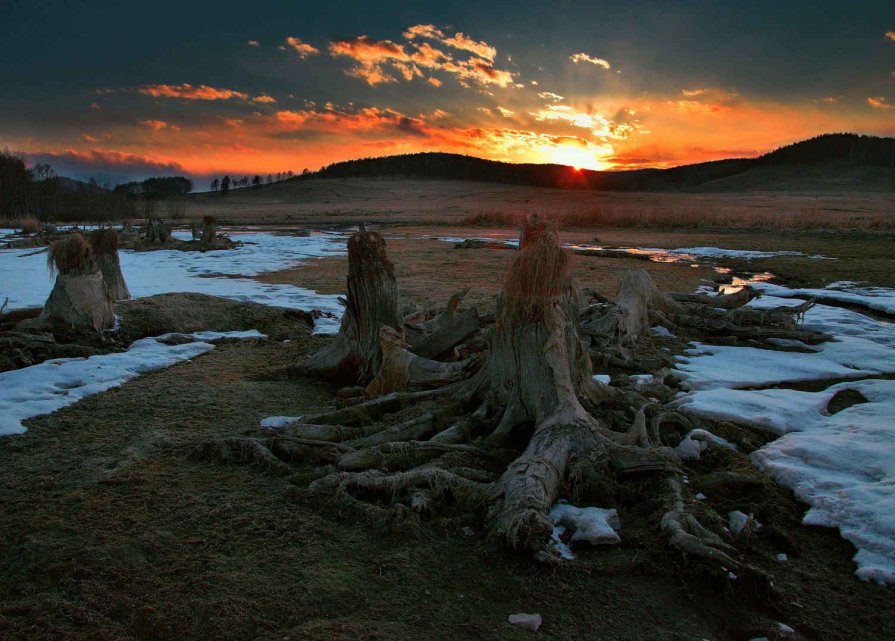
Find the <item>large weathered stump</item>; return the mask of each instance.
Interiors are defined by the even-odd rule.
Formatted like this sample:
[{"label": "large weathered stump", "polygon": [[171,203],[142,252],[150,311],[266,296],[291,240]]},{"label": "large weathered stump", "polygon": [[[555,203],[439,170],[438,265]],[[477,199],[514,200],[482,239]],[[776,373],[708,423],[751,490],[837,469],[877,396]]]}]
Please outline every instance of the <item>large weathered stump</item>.
[{"label": "large weathered stump", "polygon": [[345,310],[337,337],[328,346],[308,358],[299,368],[308,374],[348,385],[367,385],[378,372],[382,364],[382,352],[380,346],[380,327],[392,328],[399,336],[403,336],[403,322],[398,305],[398,292],[392,263],[388,259],[385,242],[379,233],[362,229],[351,236],[348,242],[348,256],[347,297],[344,301]]},{"label": "large weathered stump", "polygon": [[62,322],[75,328],[99,331],[112,328],[116,323],[112,304],[112,297],[106,284],[90,243],[80,234],[74,234],[70,237],[51,244],[48,254],[48,262],[51,273],[58,273],[53,289],[45,305],[42,316],[47,319]]}]

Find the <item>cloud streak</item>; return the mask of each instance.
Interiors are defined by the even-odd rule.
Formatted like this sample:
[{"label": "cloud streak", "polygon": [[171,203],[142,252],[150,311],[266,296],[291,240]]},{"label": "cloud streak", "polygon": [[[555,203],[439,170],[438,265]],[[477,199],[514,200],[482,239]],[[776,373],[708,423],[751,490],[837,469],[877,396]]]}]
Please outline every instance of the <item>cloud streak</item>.
[{"label": "cloud streak", "polygon": [[606,70],[611,70],[611,65],[607,60],[589,55],[583,52],[580,52],[570,55],[569,60],[576,64],[584,62],[601,67]]},{"label": "cloud streak", "polygon": [[140,86],[135,90],[139,93],[158,98],[170,98],[174,99],[210,101],[235,99],[248,100],[249,94],[229,89],[221,89],[205,85],[194,86],[188,83],[177,85],[161,84]]},{"label": "cloud streak", "polygon": [[895,104],[890,104],[886,102],[886,98],[880,96],[876,97],[871,97],[867,98],[867,101],[871,107],[878,109],[890,110],[895,109]]}]

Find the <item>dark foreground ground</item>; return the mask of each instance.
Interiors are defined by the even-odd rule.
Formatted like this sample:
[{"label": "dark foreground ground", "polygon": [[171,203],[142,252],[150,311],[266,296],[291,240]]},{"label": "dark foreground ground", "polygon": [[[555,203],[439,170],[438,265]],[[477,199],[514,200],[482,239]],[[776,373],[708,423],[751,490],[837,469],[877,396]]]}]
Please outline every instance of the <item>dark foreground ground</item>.
[{"label": "dark foreground ground", "polygon": [[[552,569],[513,553],[488,536],[477,517],[456,515],[423,523],[421,528],[385,527],[364,522],[305,490],[310,470],[297,467],[295,477],[271,477],[256,467],[195,462],[189,456],[197,442],[243,434],[265,416],[307,414],[331,403],[332,391],[327,385],[301,380],[269,380],[271,371],[296,362],[329,339],[310,337],[299,325],[291,341],[261,340],[222,343],[212,352],[31,421],[25,435],[0,439],[0,639],[234,639],[529,639],[535,636],[506,624],[509,613],[538,611],[544,618],[540,639],[696,640],[801,639],[895,639],[895,592],[854,578],[853,548],[832,530],[799,525],[804,509],[788,492],[767,484],[751,497],[706,492],[713,509],[755,511],[766,527],[752,543],[749,561],[774,575],[777,596],[719,579],[664,546],[656,521],[643,517],[657,512],[646,487],[621,508],[623,544],[614,548],[581,549],[577,561]],[[707,457],[687,471],[696,487],[719,463],[740,464]],[[774,561],[774,552],[787,552],[789,562]],[[504,262],[503,251],[481,261]],[[781,633],[777,621],[793,627],[795,633]],[[475,536],[464,536],[461,527],[472,526]]]}]

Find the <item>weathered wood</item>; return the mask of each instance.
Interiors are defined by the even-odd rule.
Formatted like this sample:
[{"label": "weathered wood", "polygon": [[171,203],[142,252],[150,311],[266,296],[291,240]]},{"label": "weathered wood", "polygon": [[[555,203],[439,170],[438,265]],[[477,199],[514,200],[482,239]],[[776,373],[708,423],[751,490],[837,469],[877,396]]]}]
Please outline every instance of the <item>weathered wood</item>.
[{"label": "weathered wood", "polygon": [[436,361],[419,356],[409,351],[395,330],[384,325],[380,330],[380,343],[381,365],[376,375],[365,390],[365,394],[370,396],[409,389],[428,389],[435,388],[466,379],[478,368],[480,361],[474,357],[455,362],[444,362]]},{"label": "weathered wood", "polygon": [[479,316],[477,310],[473,307],[454,314],[449,318],[440,323],[431,334],[418,337],[410,343],[410,350],[419,356],[431,359],[437,359],[442,358],[454,348],[480,329]]},{"label": "weathered wood", "polygon": [[345,309],[338,335],[329,345],[311,356],[301,365],[301,369],[309,375],[335,381],[345,385],[366,385],[381,368],[380,327],[388,327],[400,333],[404,324],[398,304],[398,293],[393,267],[387,256],[384,238],[376,232],[361,229],[350,238],[348,244],[349,263]]}]

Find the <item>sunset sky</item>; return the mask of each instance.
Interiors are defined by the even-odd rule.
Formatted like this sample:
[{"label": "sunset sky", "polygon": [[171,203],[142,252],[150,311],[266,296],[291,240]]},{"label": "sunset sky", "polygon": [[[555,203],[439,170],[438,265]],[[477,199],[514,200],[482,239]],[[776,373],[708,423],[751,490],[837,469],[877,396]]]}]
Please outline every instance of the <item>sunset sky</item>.
[{"label": "sunset sky", "polygon": [[157,1],[150,3],[3,0],[0,4],[0,58],[5,62],[0,88],[0,144],[36,162],[49,162],[63,175],[114,182],[154,175],[187,174],[204,190],[211,175],[239,176],[315,169],[338,160],[422,151],[445,151],[516,162],[560,163],[595,169],[662,167],[730,157],[754,156],[778,146],[823,133],[842,132],[895,136],[895,7],[891,0],[840,2],[536,2],[300,2]]}]

